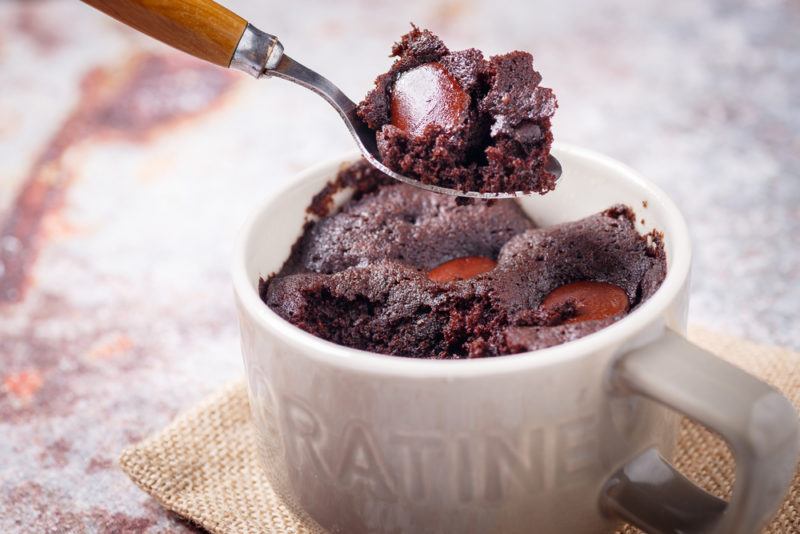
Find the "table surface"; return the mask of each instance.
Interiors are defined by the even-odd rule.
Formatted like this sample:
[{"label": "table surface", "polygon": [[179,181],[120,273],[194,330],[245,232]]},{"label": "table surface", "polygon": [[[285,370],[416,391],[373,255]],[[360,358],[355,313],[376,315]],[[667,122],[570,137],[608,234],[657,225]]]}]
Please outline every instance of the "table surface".
[{"label": "table surface", "polygon": [[[175,414],[242,372],[228,270],[234,236],[248,209],[302,168],[353,147],[338,117],[317,96],[279,80],[256,80],[197,62],[139,35],[77,2],[25,0],[0,4],[0,437],[0,532],[156,532],[193,530],[135,487],[114,464],[121,449],[167,424]],[[437,31],[453,49],[475,46],[490,54],[516,49],[535,51],[536,65],[561,102],[554,124],[557,139],[602,151],[640,170],[671,194],[689,220],[695,246],[690,322],[762,341],[800,348],[800,197],[800,3],[776,0],[693,2],[562,1],[537,13],[524,1],[371,2],[227,3],[262,29],[279,35],[290,54],[338,82],[347,94],[359,97],[389,64],[388,46],[414,22]]]}]

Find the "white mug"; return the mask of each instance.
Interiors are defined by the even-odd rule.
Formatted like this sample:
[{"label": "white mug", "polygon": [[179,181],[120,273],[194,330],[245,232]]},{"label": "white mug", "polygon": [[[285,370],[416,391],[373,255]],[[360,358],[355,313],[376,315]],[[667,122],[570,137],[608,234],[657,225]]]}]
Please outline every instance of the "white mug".
[{"label": "white mug", "polygon": [[[685,340],[691,244],[683,216],[664,192],[629,168],[603,155],[559,144],[553,149],[565,172],[555,192],[521,198],[520,204],[540,227],[572,221],[624,202],[636,211],[640,231],[663,231],[668,267],[666,278],[655,294],[622,320],[576,341],[533,352],[473,360],[440,361],[379,355],[334,344],[305,332],[282,319],[258,298],[258,279],[279,270],[302,231],[307,205],[343,164],[358,158],[352,153],[301,173],[288,187],[271,195],[248,220],[237,244],[233,272],[251,404],[263,462],[271,484],[296,512],[335,533],[582,533],[611,531],[622,519],[651,532],[750,533],[760,528],[778,507],[793,475],[799,450],[797,413],[779,392]],[[736,482],[728,503],[702,491],[670,467],[681,413],[719,433],[729,443],[736,460]]]}]

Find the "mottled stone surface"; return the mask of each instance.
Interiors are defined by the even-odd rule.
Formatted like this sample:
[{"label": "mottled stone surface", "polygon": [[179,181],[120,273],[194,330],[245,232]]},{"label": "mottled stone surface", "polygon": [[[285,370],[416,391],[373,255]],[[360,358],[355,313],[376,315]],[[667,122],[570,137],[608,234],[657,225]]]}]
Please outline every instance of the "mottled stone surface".
[{"label": "mottled stone surface", "polygon": [[[75,2],[0,2],[0,429],[0,532],[176,532],[192,530],[134,487],[114,465],[120,449],[163,426],[179,411],[242,372],[228,271],[233,239],[245,211],[298,170],[353,146],[337,116],[317,96],[279,80],[255,80],[190,61]],[[433,29],[454,49],[475,46],[490,54],[515,49],[532,50],[545,80],[559,95],[560,109],[554,121],[556,138],[600,150],[632,165],[667,189],[689,219],[696,245],[691,321],[760,341],[800,347],[800,52],[800,6],[795,2],[771,0],[696,2],[553,2],[540,14],[525,0],[504,3],[471,1],[380,3],[350,0],[341,2],[296,2],[282,9],[266,2],[227,2],[239,12],[280,37],[292,55],[329,76],[357,101],[370,86],[374,75],[387,69],[389,44],[408,29],[408,20]]]}]

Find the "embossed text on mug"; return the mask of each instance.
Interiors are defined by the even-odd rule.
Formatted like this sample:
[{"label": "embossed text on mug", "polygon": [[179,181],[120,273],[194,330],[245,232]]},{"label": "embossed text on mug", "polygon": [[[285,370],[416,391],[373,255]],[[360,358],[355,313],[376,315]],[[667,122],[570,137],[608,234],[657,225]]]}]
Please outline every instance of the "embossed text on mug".
[{"label": "embossed text on mug", "polygon": [[284,431],[287,462],[292,466],[308,465],[323,482],[386,501],[422,501],[433,496],[453,504],[488,505],[501,502],[508,493],[538,493],[579,483],[599,465],[595,414],[586,414],[541,427],[523,427],[476,433],[448,433],[433,429],[423,433],[398,431],[376,436],[356,417],[335,429],[327,428],[324,418],[312,412],[308,403],[293,395],[280,395],[279,414]]}]

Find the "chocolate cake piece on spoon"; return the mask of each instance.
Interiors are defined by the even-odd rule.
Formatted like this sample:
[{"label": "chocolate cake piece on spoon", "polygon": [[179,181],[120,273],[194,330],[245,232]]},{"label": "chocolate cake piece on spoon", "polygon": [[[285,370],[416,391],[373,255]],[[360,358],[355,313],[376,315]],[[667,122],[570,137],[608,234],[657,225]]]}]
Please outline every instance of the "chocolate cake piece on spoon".
[{"label": "chocolate cake piece on spoon", "polygon": [[542,77],[533,67],[532,54],[518,51],[485,59],[480,51],[474,49],[452,52],[431,31],[414,28],[393,46],[392,55],[398,57],[387,73],[378,76],[374,88],[359,105],[357,113],[376,133],[377,145],[383,164],[395,171],[424,183],[452,189],[494,193],[516,191],[544,193],[554,189],[557,176],[548,166],[552,141],[551,120],[558,105],[553,90],[539,86]]}]

